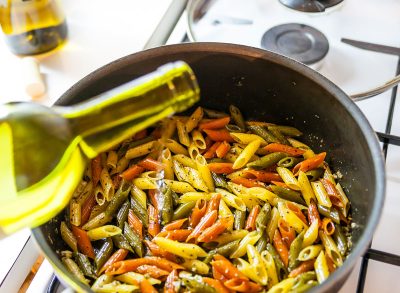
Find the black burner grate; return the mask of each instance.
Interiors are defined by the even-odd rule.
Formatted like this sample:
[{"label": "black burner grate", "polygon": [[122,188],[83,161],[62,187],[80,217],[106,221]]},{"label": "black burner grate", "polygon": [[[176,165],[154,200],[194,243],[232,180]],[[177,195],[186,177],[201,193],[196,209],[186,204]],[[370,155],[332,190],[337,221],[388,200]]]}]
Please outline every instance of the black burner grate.
[{"label": "black burner grate", "polygon": [[[383,251],[372,249],[370,243],[370,247],[362,259],[360,271],[358,279],[357,289],[356,293],[360,293],[364,292],[364,289],[368,268],[369,259],[393,265],[400,266],[400,256],[388,253]],[[381,142],[383,142],[383,146],[382,149],[384,154],[385,160],[386,158],[389,145],[393,145],[400,146],[400,136],[396,136],[390,134],[392,126],[395,105],[397,97],[397,91],[398,87],[396,85],[392,90],[390,103],[386,125],[385,133],[381,133],[377,132],[378,137]],[[400,57],[397,64],[396,75],[400,75]]]}]

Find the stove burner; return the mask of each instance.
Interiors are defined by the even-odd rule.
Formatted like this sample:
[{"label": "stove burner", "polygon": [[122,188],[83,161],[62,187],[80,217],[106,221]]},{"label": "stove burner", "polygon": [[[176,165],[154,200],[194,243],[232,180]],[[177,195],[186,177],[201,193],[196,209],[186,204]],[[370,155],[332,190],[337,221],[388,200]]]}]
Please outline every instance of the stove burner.
[{"label": "stove burner", "polygon": [[273,27],[266,32],[264,34],[261,41],[261,46],[266,49],[278,53],[283,54],[307,65],[312,65],[323,59],[326,55],[329,49],[329,44],[327,39],[321,32],[310,26],[302,24],[293,23],[289,24],[285,24]]},{"label": "stove burner", "polygon": [[342,0],[279,0],[281,3],[289,8],[299,11],[303,12],[316,13],[324,12],[325,10],[326,9],[337,5],[344,1]]}]

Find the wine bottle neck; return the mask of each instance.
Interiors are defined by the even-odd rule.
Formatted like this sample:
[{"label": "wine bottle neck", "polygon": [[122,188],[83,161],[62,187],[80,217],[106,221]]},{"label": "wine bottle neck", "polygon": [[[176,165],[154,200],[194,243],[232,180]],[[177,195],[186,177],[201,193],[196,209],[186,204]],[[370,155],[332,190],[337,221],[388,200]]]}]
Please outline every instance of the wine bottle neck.
[{"label": "wine bottle neck", "polygon": [[199,89],[195,78],[189,66],[182,62],[175,62],[160,67],[157,71],[120,86],[74,106],[57,108],[69,121],[73,133],[81,138],[80,146],[88,158],[93,158],[99,153],[108,149],[137,132],[149,126],[159,120],[175,113],[186,109],[199,100]]}]

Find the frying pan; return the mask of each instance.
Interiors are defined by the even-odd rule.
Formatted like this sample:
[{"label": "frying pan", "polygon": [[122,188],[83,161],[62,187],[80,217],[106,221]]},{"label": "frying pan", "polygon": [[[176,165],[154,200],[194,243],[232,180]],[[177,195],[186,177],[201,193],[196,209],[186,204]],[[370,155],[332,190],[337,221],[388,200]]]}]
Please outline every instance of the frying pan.
[{"label": "frying pan", "polygon": [[[218,110],[226,110],[230,103],[238,106],[242,111],[246,119],[256,119],[296,127],[304,132],[303,141],[311,146],[316,152],[327,151],[327,160],[334,170],[343,173],[341,183],[351,200],[354,225],[352,231],[353,246],[349,256],[343,265],[333,273],[327,281],[315,288],[312,292],[337,292],[345,281],[359,257],[365,252],[371,240],[382,209],[385,191],[385,171],[383,158],[375,133],[360,110],[342,90],[318,73],[300,63],[280,55],[263,50],[239,45],[215,43],[189,43],[156,48],[140,52],[117,60],[88,75],[72,87],[57,101],[56,105],[67,105],[77,103],[123,83],[152,71],[161,65],[171,61],[182,60],[190,64],[197,76],[201,91],[201,100],[199,105]],[[90,288],[80,283],[60,262],[60,252],[67,248],[59,234],[59,226],[65,215],[61,212],[57,217],[40,227],[33,229],[33,235],[47,259],[51,263],[62,282],[78,291],[89,291]]]}]

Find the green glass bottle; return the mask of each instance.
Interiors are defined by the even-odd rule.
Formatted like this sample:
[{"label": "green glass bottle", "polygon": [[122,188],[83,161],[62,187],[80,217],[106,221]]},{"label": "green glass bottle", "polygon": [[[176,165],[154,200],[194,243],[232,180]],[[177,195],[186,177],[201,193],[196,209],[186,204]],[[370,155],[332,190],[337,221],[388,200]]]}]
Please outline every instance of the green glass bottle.
[{"label": "green glass bottle", "polygon": [[65,17],[60,4],[60,0],[0,0],[0,24],[5,37],[5,40],[12,52],[18,55],[31,55],[40,54],[54,49],[63,44],[67,37],[67,27]]},{"label": "green glass bottle", "polygon": [[194,75],[189,66],[182,62],[174,62],[161,67],[156,71],[83,102],[69,107],[47,107],[32,103],[11,103],[0,106],[0,234],[9,234],[23,227],[33,227],[41,224],[52,218],[66,206],[72,193],[82,177],[87,161],[133,135],[135,133],[176,112],[182,111],[193,105],[199,98],[199,89]]}]

